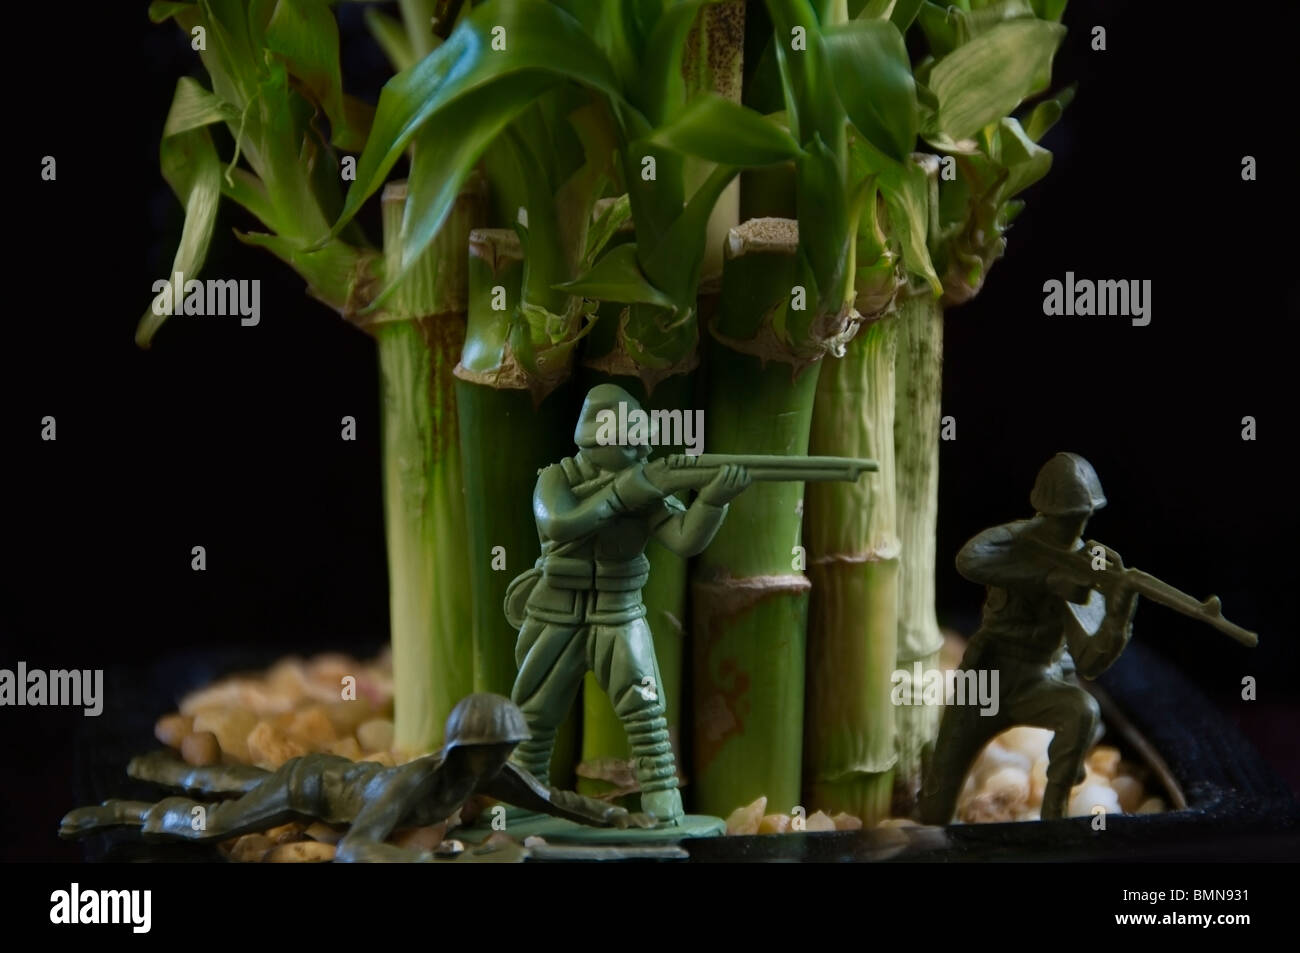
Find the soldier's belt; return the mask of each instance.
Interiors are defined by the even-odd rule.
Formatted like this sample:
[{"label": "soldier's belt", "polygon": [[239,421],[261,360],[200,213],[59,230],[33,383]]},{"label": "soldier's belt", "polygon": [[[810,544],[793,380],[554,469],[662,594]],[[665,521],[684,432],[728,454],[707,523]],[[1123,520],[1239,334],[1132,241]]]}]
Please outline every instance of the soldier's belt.
[{"label": "soldier's belt", "polygon": [[643,554],[634,559],[614,561],[558,556],[548,556],[543,559],[543,577],[547,585],[561,589],[619,592],[639,590],[644,587],[649,575],[649,561]]}]

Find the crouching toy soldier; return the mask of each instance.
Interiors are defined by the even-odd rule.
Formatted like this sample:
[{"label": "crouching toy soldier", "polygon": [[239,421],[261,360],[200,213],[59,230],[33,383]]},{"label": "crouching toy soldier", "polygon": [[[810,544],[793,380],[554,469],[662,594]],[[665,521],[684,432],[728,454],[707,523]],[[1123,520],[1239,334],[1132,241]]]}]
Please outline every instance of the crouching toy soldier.
[{"label": "crouching toy soldier", "polygon": [[602,424],[624,404],[626,415],[641,408],[624,389],[605,383],[589,391],[576,428],[577,454],[541,471],[532,500],[542,551],[535,567],[512,582],[506,597],[506,617],[519,632],[515,653],[519,671],[511,696],[526,715],[532,738],[521,743],[513,759],[538,779],[547,780],[555,733],[571,707],[586,671],[591,671],[610,700],[627,733],[644,811],[661,822],[674,823],[683,812],[667,725],[661,679],[642,595],[650,565],[643,551],[652,537],[681,557],[695,556],[707,547],[724,520],[729,502],[749,485],[750,475],[744,466],[724,465],[712,473],[688,508],[670,494],[691,484],[675,478],[666,465],[646,464],[649,445],[619,445],[603,438]]},{"label": "crouching toy soldier", "polygon": [[960,665],[962,671],[998,671],[1001,699],[996,715],[983,715],[976,705],[948,706],[944,712],[932,761],[921,793],[919,816],[927,824],[946,824],[951,819],[968,770],[983,747],[999,732],[1016,725],[1036,726],[1056,732],[1048,749],[1047,781],[1041,811],[1043,820],[1065,816],[1071,787],[1085,779],[1084,760],[1099,728],[1099,708],[1093,697],[1076,683],[1074,670],[1090,680],[1103,672],[1119,657],[1129,640],[1138,597],[1131,580],[1140,574],[1125,572],[1117,554],[1106,549],[1106,594],[1086,585],[1087,560],[1081,535],[1091,514],[1106,503],[1093,466],[1077,455],[1061,452],[1039,472],[1030,497],[1036,516],[983,531],[961,548],[956,567],[965,578],[987,586],[981,625],[971,640]]}]

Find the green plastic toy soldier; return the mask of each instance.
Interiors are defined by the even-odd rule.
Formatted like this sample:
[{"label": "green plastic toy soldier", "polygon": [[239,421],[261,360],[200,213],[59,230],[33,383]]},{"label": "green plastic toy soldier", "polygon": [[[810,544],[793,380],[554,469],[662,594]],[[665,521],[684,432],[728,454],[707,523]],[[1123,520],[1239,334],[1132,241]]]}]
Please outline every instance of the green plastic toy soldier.
[{"label": "green plastic toy soldier", "polygon": [[985,530],[967,543],[957,555],[957,570],[967,579],[987,586],[981,626],[972,638],[961,663],[962,672],[998,671],[1001,703],[990,716],[974,705],[946,706],[918,808],[922,822],[943,825],[951,819],[969,767],[985,745],[1002,730],[1020,724],[1053,730],[1041,815],[1042,819],[1065,817],[1071,787],[1084,780],[1085,755],[1100,733],[1099,708],[1094,698],[1077,683],[1076,673],[1092,680],[1112,665],[1129,642],[1138,594],[1210,624],[1249,647],[1257,644],[1257,636],[1224,619],[1215,596],[1201,602],[1142,571],[1124,567],[1118,552],[1092,540],[1085,544],[1080,537],[1091,515],[1107,503],[1098,478],[1090,463],[1073,453],[1059,453],[1040,470],[1030,497],[1036,516]]},{"label": "green plastic toy soldier", "polygon": [[[513,758],[538,779],[546,780],[556,730],[570,710],[585,672],[592,671],[626,729],[641,796],[641,810],[663,824],[676,825],[683,811],[665,713],[662,684],[642,596],[650,565],[643,550],[652,537],[683,558],[697,555],[708,545],[723,522],[730,502],[754,480],[853,480],[876,463],[848,458],[702,455],[675,455],[647,462],[655,434],[653,425],[634,444],[631,432],[622,443],[612,434],[614,420],[645,419],[638,402],[622,388],[604,383],[589,391],[574,434],[579,453],[541,471],[532,501],[542,548],[536,566],[510,583],[505,602],[506,617],[519,632],[515,653],[519,671],[511,696],[526,716],[532,737],[520,745]],[[672,495],[691,487],[699,492],[688,507]]]},{"label": "green plastic toy soldier", "polygon": [[468,696],[453,708],[446,725],[446,743],[441,751],[393,768],[329,754],[311,754],[289,760],[273,773],[248,765],[191,767],[168,753],[135,758],[127,770],[134,777],[171,786],[214,793],[242,793],[237,799],[210,803],[174,796],[155,803],[109,800],[100,806],[74,809],[61,821],[60,836],[78,837],[116,826],[138,827],[143,834],[200,842],[223,840],[246,833],[262,831],[294,819],[318,819],[330,824],[350,824],[350,829],[338,844],[335,859],[343,862],[435,861],[430,851],[406,849],[384,842],[396,828],[434,825],[447,819],[473,794],[482,794],[519,807],[590,825],[626,827],[631,819],[626,809],[545,786],[508,759],[517,744],[529,737],[524,717],[513,703],[501,696],[483,693]]}]

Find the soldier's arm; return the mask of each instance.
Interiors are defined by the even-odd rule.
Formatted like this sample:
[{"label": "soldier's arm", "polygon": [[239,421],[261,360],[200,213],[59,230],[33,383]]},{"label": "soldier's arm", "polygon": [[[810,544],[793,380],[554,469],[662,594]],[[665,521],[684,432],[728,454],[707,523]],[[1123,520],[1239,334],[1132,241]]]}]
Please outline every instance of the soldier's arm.
[{"label": "soldier's arm", "polygon": [[1016,546],[1016,534],[1010,526],[1004,525],[984,530],[966,543],[956,556],[956,568],[964,578],[983,585],[1009,588],[1030,587],[1050,588],[1049,579],[1051,568]]},{"label": "soldier's arm", "polygon": [[1088,633],[1073,616],[1068,617],[1066,631],[1067,645],[1076,665],[1078,675],[1092,680],[1108,669],[1118,658],[1132,637],[1132,621],[1137,605],[1137,593],[1127,587],[1122,587],[1105,597],[1095,591],[1089,593],[1092,599],[1106,599],[1105,614],[1095,633]]},{"label": "soldier's arm", "polygon": [[697,555],[707,547],[724,521],[728,508],[727,504],[714,505],[698,497],[687,509],[673,496],[664,499],[665,506],[654,528],[655,538],[671,551],[685,559]]},{"label": "soldier's arm", "polygon": [[434,859],[431,852],[401,848],[384,842],[422,800],[429,795],[431,786],[436,782],[436,774],[428,765],[412,762],[398,768],[385,771],[371,779],[366,786],[364,805],[345,836],[339,841],[335,860],[342,862],[428,862]]},{"label": "soldier's arm", "polygon": [[644,478],[639,466],[627,468],[615,479],[583,500],[574,495],[562,468],[557,464],[544,469],[538,479],[533,498],[534,513],[540,532],[549,539],[564,542],[588,535],[618,515],[663,499],[664,493]]},{"label": "soldier's arm", "polygon": [[542,785],[531,773],[511,762],[507,763],[497,775],[479,783],[477,792],[518,807],[548,814],[587,825],[624,828],[628,826],[630,813],[624,808],[567,791]]}]

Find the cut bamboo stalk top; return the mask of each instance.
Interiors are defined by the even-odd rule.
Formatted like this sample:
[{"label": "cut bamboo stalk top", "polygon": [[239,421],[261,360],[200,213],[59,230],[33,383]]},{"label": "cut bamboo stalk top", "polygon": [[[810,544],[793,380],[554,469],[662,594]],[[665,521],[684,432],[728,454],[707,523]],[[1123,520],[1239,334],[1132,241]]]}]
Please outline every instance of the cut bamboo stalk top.
[{"label": "cut bamboo stalk top", "polygon": [[792,219],[772,217],[752,218],[729,230],[726,250],[728,259],[738,258],[756,252],[794,254],[799,243],[798,222]]},{"label": "cut bamboo stalk top", "polygon": [[511,262],[523,261],[524,257],[522,246],[518,233],[512,229],[494,228],[479,228],[471,231],[469,235],[469,254],[488,263],[495,275]]}]

